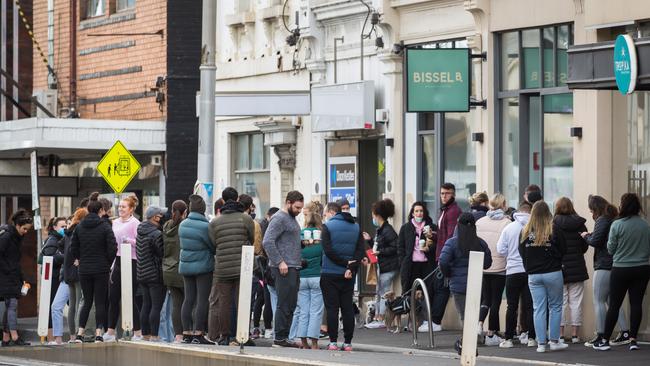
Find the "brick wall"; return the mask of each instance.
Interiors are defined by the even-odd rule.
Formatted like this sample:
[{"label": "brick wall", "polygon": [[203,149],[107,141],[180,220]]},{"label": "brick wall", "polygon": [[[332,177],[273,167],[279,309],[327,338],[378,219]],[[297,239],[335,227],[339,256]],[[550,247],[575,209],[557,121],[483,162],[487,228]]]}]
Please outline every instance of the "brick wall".
[{"label": "brick wall", "polygon": [[[135,8],[118,12],[114,10],[115,0],[104,1],[104,15],[87,19],[79,9],[85,9],[86,0],[79,0],[77,10],[77,84],[78,110],[82,118],[99,119],[153,120],[165,120],[166,108],[161,111],[150,88],[154,87],[157,76],[166,76],[166,22],[167,2],[162,0],[137,0]],[[55,1],[54,19],[55,25],[54,65],[59,81],[59,100],[64,108],[68,108],[70,101],[70,0]],[[34,24],[35,36],[47,56],[47,33],[47,0],[34,0]],[[34,52],[34,90],[47,88],[47,70],[38,52]],[[164,35],[133,35],[133,33],[154,33],[162,29]]]}]

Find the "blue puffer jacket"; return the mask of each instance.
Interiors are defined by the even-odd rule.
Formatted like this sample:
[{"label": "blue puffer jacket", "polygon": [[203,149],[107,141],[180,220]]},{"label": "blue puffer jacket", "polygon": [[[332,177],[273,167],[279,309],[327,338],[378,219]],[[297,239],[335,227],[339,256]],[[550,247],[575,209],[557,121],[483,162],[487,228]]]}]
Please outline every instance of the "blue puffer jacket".
[{"label": "blue puffer jacket", "polygon": [[[458,244],[457,229],[453,237],[447,240],[443,248],[439,259],[439,263],[442,273],[449,278],[449,288],[452,293],[461,294],[465,294],[467,289],[467,279],[468,273],[469,257],[464,257]],[[486,242],[479,238],[484,254],[483,270],[490,268],[492,264],[492,259],[491,252]]]},{"label": "blue puffer jacket", "polygon": [[357,260],[356,266],[363,256],[364,241],[360,231],[359,225],[354,222],[354,218],[348,213],[339,213],[330,219],[324,226],[322,241],[323,250],[322,265],[322,274],[327,275],[344,275],[347,269],[353,269],[347,265],[348,261]]},{"label": "blue puffer jacket", "polygon": [[207,218],[201,214],[192,211],[180,225],[179,229],[180,249],[179,274],[189,276],[214,272],[215,254],[215,244],[209,239],[208,228],[209,224]]}]

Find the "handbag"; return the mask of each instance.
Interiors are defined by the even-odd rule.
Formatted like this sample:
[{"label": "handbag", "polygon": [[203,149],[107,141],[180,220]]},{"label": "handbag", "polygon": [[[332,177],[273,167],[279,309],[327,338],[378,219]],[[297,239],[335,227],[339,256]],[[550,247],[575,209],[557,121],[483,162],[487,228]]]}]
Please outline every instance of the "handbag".
[{"label": "handbag", "polygon": [[378,280],[377,275],[377,268],[375,263],[371,263],[367,268],[366,279],[366,284],[369,285],[377,285]]}]

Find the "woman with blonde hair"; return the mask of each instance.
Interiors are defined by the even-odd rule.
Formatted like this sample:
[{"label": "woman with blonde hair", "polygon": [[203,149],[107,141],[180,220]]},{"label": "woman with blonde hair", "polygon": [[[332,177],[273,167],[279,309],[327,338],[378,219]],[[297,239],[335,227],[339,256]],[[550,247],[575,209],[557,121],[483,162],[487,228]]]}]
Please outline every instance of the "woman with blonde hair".
[{"label": "woman with blonde hair", "polygon": [[543,201],[538,201],[533,206],[529,222],[522,231],[520,238],[519,251],[522,258],[524,267],[529,276],[528,280],[530,291],[532,295],[534,312],[534,324],[538,345],[537,352],[546,352],[547,336],[546,327],[548,314],[549,318],[550,351],[566,349],[568,345],[560,342],[560,326],[562,314],[563,292],[562,258],[566,252],[563,241],[559,241],[553,231],[553,217],[547,204]]},{"label": "woman with blonde hair", "polygon": [[489,313],[489,322],[488,333],[485,339],[486,346],[498,346],[503,340],[496,334],[500,331],[499,311],[502,300],[506,279],[506,258],[497,251],[497,244],[502,233],[506,226],[510,224],[511,220],[505,215],[506,205],[506,199],[503,194],[497,193],[492,196],[489,202],[490,209],[485,216],[476,222],[477,235],[486,242],[491,251],[492,259],[492,263],[490,267],[484,271],[482,291],[482,297],[479,320],[479,332],[483,331],[483,324]]},{"label": "woman with blonde hair", "polygon": [[469,199],[471,213],[474,217],[476,221],[486,216],[487,213],[490,209],[489,203],[490,199],[486,192],[475,192]]}]

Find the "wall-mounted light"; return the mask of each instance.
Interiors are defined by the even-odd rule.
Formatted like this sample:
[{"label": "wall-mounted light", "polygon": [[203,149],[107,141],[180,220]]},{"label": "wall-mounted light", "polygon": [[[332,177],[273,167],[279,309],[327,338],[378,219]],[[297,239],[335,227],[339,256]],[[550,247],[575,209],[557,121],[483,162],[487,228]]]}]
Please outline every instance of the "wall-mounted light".
[{"label": "wall-mounted light", "polygon": [[377,37],[375,40],[375,46],[379,49],[383,49],[384,47],[384,43],[382,37]]},{"label": "wall-mounted light", "polygon": [[582,127],[573,127],[571,128],[570,129],[570,135],[571,137],[582,138],[583,132]]},{"label": "wall-mounted light", "polygon": [[471,138],[473,142],[476,142],[483,143],[484,139],[484,133],[482,132],[478,132],[476,133],[472,133]]}]

